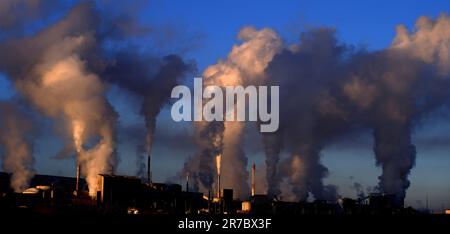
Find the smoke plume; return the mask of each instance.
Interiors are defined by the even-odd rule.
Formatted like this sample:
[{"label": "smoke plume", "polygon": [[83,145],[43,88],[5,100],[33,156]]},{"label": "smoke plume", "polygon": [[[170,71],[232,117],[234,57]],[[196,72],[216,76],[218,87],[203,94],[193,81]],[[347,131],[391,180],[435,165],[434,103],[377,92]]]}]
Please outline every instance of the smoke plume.
[{"label": "smoke plume", "polygon": [[[319,199],[330,199],[335,197],[335,188],[323,185],[322,180],[327,174],[327,169],[320,162],[320,151],[335,139],[344,136],[357,129],[370,129],[374,136],[374,150],[378,165],[383,169],[378,188],[383,192],[395,194],[399,205],[401,205],[409,184],[408,176],[415,163],[416,151],[411,139],[414,127],[435,110],[448,104],[449,84],[449,57],[448,48],[450,44],[449,17],[444,14],[435,21],[422,16],[417,22],[415,31],[410,35],[403,26],[398,26],[396,38],[388,49],[370,52],[337,42],[333,29],[314,29],[303,33],[300,42],[277,54],[270,63],[267,70],[269,84],[280,85],[280,115],[281,131],[277,134],[287,149],[292,152],[290,173],[285,173],[291,182],[292,188],[298,199],[307,199],[309,192]],[[279,152],[280,144],[266,144],[266,158],[273,158],[273,152]],[[275,185],[280,184],[283,176],[275,177],[279,180],[269,182]]]},{"label": "smoke plume", "polygon": [[16,104],[6,101],[0,101],[0,149],[3,149],[3,155],[1,154],[3,170],[8,173],[11,173],[10,186],[16,192],[21,192],[29,187],[29,183],[35,172],[33,168],[34,158],[33,159],[32,144],[30,138],[32,137],[33,129],[32,124],[29,120],[28,116],[19,109]]},{"label": "smoke plume", "polygon": [[[91,196],[97,192],[97,175],[101,173],[109,173],[113,171],[117,161],[115,154],[115,127],[117,115],[105,97],[105,86],[99,77],[88,68],[89,58],[96,49],[95,28],[98,22],[91,4],[77,4],[64,18],[33,36],[4,41],[0,46],[3,52],[0,58],[0,66],[13,81],[18,91],[22,94],[40,111],[50,117],[61,120],[64,124],[73,143],[73,147],[77,153],[77,160],[81,165],[82,173],[86,178]],[[88,148],[88,144],[93,146]]]},{"label": "smoke plume", "polygon": [[[240,34],[243,44],[234,46],[227,59],[209,67],[204,73],[204,85],[278,85],[280,89],[280,128],[278,132],[263,135],[264,150],[266,155],[266,171],[269,195],[277,195],[281,193],[280,184],[286,180],[297,200],[306,200],[311,194],[317,199],[335,199],[337,195],[337,186],[323,184],[323,180],[328,174],[328,170],[321,162],[321,151],[338,138],[353,136],[352,132],[371,131],[374,137],[374,151],[377,163],[383,170],[378,186],[380,191],[396,195],[398,204],[401,205],[409,185],[408,176],[415,163],[416,152],[411,137],[417,125],[436,110],[447,105],[450,85],[449,74],[450,17],[442,15],[436,21],[422,16],[417,22],[414,32],[410,33],[402,26],[398,26],[396,35],[390,47],[376,51],[369,51],[339,42],[336,37],[334,29],[324,28],[311,29],[302,33],[299,43],[286,46],[271,29],[257,30],[245,27]],[[187,162],[186,166],[198,166],[191,169],[207,175],[205,187],[209,188],[212,182],[211,151],[223,154],[223,187],[230,187],[245,193],[246,186],[239,183],[247,176],[247,166],[241,138],[243,123],[225,122],[222,129],[212,128],[213,123],[202,123],[197,125],[198,136],[206,136],[201,147],[203,154],[192,157],[200,163]],[[290,157],[280,162],[281,151],[287,151]]]},{"label": "smoke plume", "polygon": [[[7,38],[0,43],[0,48],[3,53],[0,57],[0,67],[14,83],[18,91],[25,96],[36,109],[63,124],[72,143],[65,143],[77,153],[77,161],[81,165],[82,175],[86,177],[91,195],[97,192],[97,174],[114,172],[118,161],[116,153],[116,127],[118,115],[106,98],[108,83],[112,83],[138,97],[142,103],[140,114],[144,117],[147,131],[145,146],[147,153],[150,153],[156,124],[156,118],[162,108],[167,102],[172,88],[182,82],[187,72],[194,70],[194,65],[184,62],[178,55],[171,55],[161,58],[153,56],[138,47],[120,44],[125,39],[138,37],[147,34],[149,29],[137,23],[136,10],[141,6],[140,2],[119,7],[113,4],[102,6],[106,13],[101,10],[96,2],[82,2],[76,4],[66,15],[51,25],[34,34],[15,38]],[[20,1],[19,8],[25,7],[31,12],[24,12],[27,22],[35,17],[42,19],[41,9],[51,10],[46,1],[39,1],[33,6],[30,1]],[[18,28],[22,21],[11,17],[17,15],[12,13],[1,17],[8,18],[10,23],[3,22],[5,29],[10,24]],[[16,8],[15,3],[1,5],[1,9],[9,12]]]},{"label": "smoke plume", "polygon": [[[395,195],[400,206],[410,184],[408,177],[415,164],[416,152],[412,136],[416,127],[437,110],[448,106],[450,86],[450,16],[442,15],[435,19],[420,17],[411,33],[403,26],[398,26],[396,36],[388,48],[372,51],[339,42],[333,28],[313,28],[302,33],[297,43],[288,46],[274,30],[266,28],[258,30],[252,27],[244,27],[239,33],[240,44],[233,46],[227,57],[208,67],[203,73],[204,85],[228,86],[275,85],[280,86],[280,127],[278,132],[263,135],[266,169],[267,191],[269,195],[287,194],[297,200],[307,200],[311,195],[318,199],[333,199],[337,197],[337,187],[322,182],[329,172],[321,160],[323,150],[337,139],[350,136],[355,132],[370,131],[373,135],[376,164],[382,168],[378,186],[379,191]],[[92,196],[97,190],[97,174],[114,172],[118,162],[116,151],[116,128],[118,115],[106,98],[108,85],[115,85],[137,98],[141,107],[140,114],[144,117],[146,130],[145,151],[150,154],[158,114],[168,101],[171,89],[184,81],[185,76],[195,69],[194,64],[184,61],[179,55],[156,56],[124,39],[146,34],[148,30],[137,23],[136,8],[119,5],[106,9],[110,14],[108,18],[93,2],[78,3],[65,15],[53,18],[47,15],[54,6],[54,1],[36,0],[7,1],[0,2],[0,69],[13,83],[19,94],[23,95],[35,109],[62,124],[70,141],[64,151],[75,151]],[[199,152],[186,160],[182,173],[190,175],[192,188],[204,191],[212,188],[216,181],[215,157],[221,154],[222,188],[233,188],[241,199],[249,194],[247,159],[244,149],[244,123],[239,121],[221,122],[194,122],[195,140]],[[13,174],[13,187],[17,191],[24,189],[32,174],[32,155],[28,137],[31,127],[13,106],[2,103],[2,125],[1,140],[5,154],[4,169]],[[30,32],[24,28],[36,20],[40,22]],[[289,156],[284,159],[279,156],[285,153]]]},{"label": "smoke plume", "polygon": [[[191,171],[200,170],[199,174],[205,176],[201,180],[203,185],[206,189],[211,188],[212,168],[209,164],[212,163],[214,157],[219,154],[223,155],[221,183],[224,188],[233,188],[237,193],[237,197],[245,197],[250,193],[250,188],[248,184],[247,159],[243,147],[244,130],[245,124],[237,121],[228,121],[223,123],[213,122],[202,122],[195,125],[198,138],[201,159],[204,164],[201,168],[190,169]],[[279,49],[282,43],[281,40],[275,32],[269,29],[257,30],[251,27],[246,27],[241,30],[238,37],[244,43],[233,47],[226,60],[220,60],[217,64],[210,66],[204,71],[203,78],[203,82],[204,86],[216,85],[220,87],[231,86],[240,86],[262,82],[264,78],[263,73],[268,63]]]},{"label": "smoke plume", "polygon": [[51,12],[55,10],[64,8],[65,3],[61,1],[43,0],[4,0],[0,2],[0,39],[8,37],[15,35],[19,35],[23,33],[25,26],[35,25],[34,24],[36,20],[47,19]]},{"label": "smoke plume", "polygon": [[[187,74],[194,70],[194,64],[185,62],[177,55],[170,55],[160,59],[156,57],[152,56],[148,53],[138,52],[136,48],[129,48],[116,52],[112,56],[112,61],[110,66],[105,70],[104,75],[108,81],[114,83],[140,100],[141,104],[140,114],[144,117],[146,129],[145,146],[145,152],[150,155],[153,142],[153,137],[156,125],[156,119],[162,108],[170,99],[170,95],[172,88],[182,83]],[[144,170],[139,170],[141,177]],[[138,162],[141,166],[144,162]],[[142,156],[137,159],[144,159]]]}]

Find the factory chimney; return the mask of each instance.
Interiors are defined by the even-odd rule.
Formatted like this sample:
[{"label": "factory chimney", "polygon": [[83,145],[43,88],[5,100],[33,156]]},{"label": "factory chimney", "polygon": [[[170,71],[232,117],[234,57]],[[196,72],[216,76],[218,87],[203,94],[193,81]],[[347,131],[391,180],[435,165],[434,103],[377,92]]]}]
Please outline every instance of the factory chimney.
[{"label": "factory chimney", "polygon": [[218,198],[222,197],[220,195],[220,182],[221,166],[221,159],[222,155],[220,154],[216,156],[216,161],[217,177],[218,175],[217,182],[218,189],[217,194]]},{"label": "factory chimney", "polygon": [[251,192],[252,198],[255,194],[255,178],[256,168],[255,163],[253,163],[252,168],[251,186]]},{"label": "factory chimney", "polygon": [[76,167],[76,179],[75,194],[77,196],[79,196],[79,191],[80,175],[80,164],[77,160]]},{"label": "factory chimney", "polygon": [[186,192],[189,192],[189,173],[187,173],[186,178]]},{"label": "factory chimney", "polygon": [[221,197],[220,192],[221,187],[220,184],[220,172],[218,175],[218,194],[217,195],[219,199]]},{"label": "factory chimney", "polygon": [[152,184],[152,180],[151,167],[151,156],[152,155],[148,154],[147,170],[147,180],[150,186]]}]

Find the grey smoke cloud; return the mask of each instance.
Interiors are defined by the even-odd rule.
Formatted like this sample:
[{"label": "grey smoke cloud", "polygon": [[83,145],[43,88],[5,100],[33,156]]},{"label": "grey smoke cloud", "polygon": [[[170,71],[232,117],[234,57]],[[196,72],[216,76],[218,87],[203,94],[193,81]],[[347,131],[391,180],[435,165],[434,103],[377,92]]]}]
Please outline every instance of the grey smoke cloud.
[{"label": "grey smoke cloud", "polygon": [[[213,183],[218,184],[215,174],[214,158],[218,155],[222,155],[221,166],[222,173],[220,183],[226,188],[232,188],[236,191],[237,197],[245,198],[251,192],[248,183],[247,159],[244,149],[244,132],[245,124],[237,121],[215,122],[205,122],[194,123],[196,134],[196,140],[200,152],[185,163],[184,173],[195,174],[200,181],[204,191],[213,188]],[[280,50],[282,43],[281,38],[271,29],[263,29],[259,31],[252,27],[246,27],[240,30],[238,37],[242,43],[233,47],[226,59],[221,60],[216,64],[209,66],[203,73],[203,86],[215,85],[220,87],[246,85],[250,84],[261,83],[265,79],[264,74],[264,70],[274,55]],[[191,162],[195,160],[200,160],[199,163]]]},{"label": "grey smoke cloud", "polygon": [[[289,186],[297,200],[306,200],[311,194],[317,199],[335,199],[337,195],[337,187],[333,185],[324,185],[323,180],[328,174],[328,170],[321,162],[321,151],[335,141],[349,136],[354,137],[363,132],[371,131],[374,139],[374,152],[378,166],[382,167],[382,174],[379,178],[378,190],[396,195],[399,203],[403,201],[409,184],[408,176],[415,163],[416,152],[412,137],[415,128],[420,122],[448,104],[449,84],[449,57],[447,48],[450,43],[449,16],[443,15],[435,20],[423,17],[418,20],[414,31],[410,33],[402,26],[398,26],[397,33],[391,46],[385,49],[371,52],[342,43],[337,40],[334,29],[322,28],[311,29],[302,34],[298,43],[291,45],[272,43],[262,40],[265,45],[276,45],[268,54],[263,53],[253,59],[251,52],[246,53],[241,51],[258,51],[260,41],[251,43],[255,35],[267,35],[268,29],[258,30],[247,27],[241,31],[242,44],[234,46],[227,59],[206,69],[207,84],[280,85],[280,130],[276,133],[263,135],[264,150],[266,155],[266,174],[269,194],[278,195]],[[218,131],[208,131],[208,126],[200,124],[210,135],[203,133],[209,143],[199,147],[207,150],[187,161],[185,169],[191,167],[192,172],[202,171],[199,165],[204,165],[206,188],[210,187],[213,182],[213,174],[211,149],[215,149],[218,153],[224,153],[223,145],[226,141],[227,123],[224,123]],[[288,152],[290,158],[280,161],[280,152]],[[246,170],[246,156],[237,159],[245,165],[238,170]],[[240,142],[232,147],[238,151],[244,143]],[[218,149],[213,146],[216,139],[220,143]],[[233,189],[241,189],[240,186],[229,184]],[[270,38],[278,38],[274,31]],[[255,71],[245,69],[249,67],[255,68]],[[240,57],[241,52],[247,56]],[[285,182],[290,183],[286,188]]]},{"label": "grey smoke cloud", "polygon": [[[58,158],[70,156],[74,150],[81,165],[82,173],[87,179],[91,192],[96,193],[96,174],[114,172],[118,165],[116,130],[118,115],[106,97],[109,84],[115,84],[142,102],[140,113],[144,117],[147,130],[145,146],[147,153],[151,150],[153,134],[156,124],[156,118],[163,106],[167,103],[171,88],[182,82],[188,72],[194,70],[195,64],[186,62],[177,55],[160,56],[145,52],[139,47],[111,47],[111,45],[118,45],[126,39],[142,37],[150,33],[151,29],[139,23],[135,12],[147,3],[139,0],[121,7],[117,4],[106,4],[102,1],[79,2],[69,10],[66,15],[34,34],[5,40],[0,43],[0,47],[3,52],[0,58],[0,68],[13,82],[17,90],[33,105],[35,109],[61,123],[66,132],[64,149],[58,153]],[[28,15],[29,20],[36,19],[44,20],[41,11],[46,12],[53,9],[49,1],[26,1],[12,2],[1,6],[9,13],[1,16],[9,19],[10,25],[19,28],[20,22],[13,18],[17,16],[13,11],[16,7]],[[142,142],[137,141],[136,145],[141,146]]]},{"label": "grey smoke cloud", "polygon": [[[379,51],[371,52],[356,50],[349,46],[338,42],[332,29],[315,29],[304,33],[299,43],[277,54],[269,65],[267,71],[270,84],[279,84],[282,96],[280,110],[282,128],[280,134],[286,148],[292,152],[291,162],[292,168],[288,176],[298,199],[305,199],[311,192],[315,198],[326,199],[335,196],[335,191],[322,184],[322,180],[327,174],[327,170],[320,162],[320,152],[329,143],[361,129],[372,129],[374,140],[374,151],[378,164],[383,170],[378,187],[380,191],[397,195],[399,203],[403,200],[409,184],[408,176],[415,163],[416,152],[411,137],[417,124],[423,119],[431,115],[438,109],[448,104],[449,85],[448,60],[448,48],[450,36],[448,29],[449,16],[443,15],[435,20],[423,17],[418,20],[415,31],[409,34],[403,26],[398,27],[397,35],[390,47]],[[278,152],[279,145],[269,148],[268,158],[273,158],[272,152]]]},{"label": "grey smoke cloud", "polygon": [[[142,104],[140,113],[145,117],[147,130],[145,148],[150,153],[156,118],[163,106],[167,103],[171,88],[181,82],[188,71],[194,70],[194,64],[184,62],[182,58],[176,55],[170,55],[162,58],[158,55],[151,55],[140,48],[126,48],[122,50],[113,50],[114,47],[104,47],[104,44],[117,45],[125,39],[144,36],[150,32],[149,27],[139,24],[135,12],[146,3],[142,1],[138,1],[119,7],[119,4],[103,4],[103,1],[76,3],[64,16],[53,23],[49,23],[41,30],[32,35],[5,38],[1,43],[0,68],[14,84],[16,88],[36,109],[63,125],[67,141],[63,150],[58,153],[58,158],[70,156],[74,151],[93,195],[96,190],[96,176],[100,173],[110,173],[115,171],[118,161],[116,153],[116,128],[118,115],[106,97],[109,82],[115,84],[135,96],[139,97]],[[0,6],[2,23],[0,27],[6,30],[11,28],[21,31],[21,24],[34,20],[45,20],[48,13],[58,6],[51,1],[41,1],[3,1]],[[143,144],[139,141],[138,146]]]},{"label": "grey smoke cloud", "polygon": [[153,143],[154,134],[156,126],[156,120],[161,110],[170,100],[170,95],[172,88],[184,82],[187,75],[195,70],[195,64],[185,62],[182,58],[177,55],[171,55],[160,58],[153,56],[148,53],[139,52],[133,48],[127,48],[117,52],[113,56],[111,65],[107,67],[103,74],[106,80],[116,85],[138,99],[140,103],[140,115],[144,117],[146,129],[145,141],[137,146],[137,155],[139,168],[138,175],[142,176],[145,171],[143,154],[150,154]]},{"label": "grey smoke cloud", "polygon": [[24,28],[32,26],[38,21],[47,20],[51,15],[51,13],[58,9],[60,10],[68,7],[68,2],[61,1],[43,0],[4,0],[0,2],[0,39],[2,39],[23,34]]},{"label": "grey smoke cloud", "polygon": [[[283,194],[286,190],[298,200],[307,199],[311,194],[318,199],[334,199],[337,195],[336,187],[322,183],[329,171],[321,162],[321,151],[336,140],[360,132],[369,131],[373,134],[375,159],[382,170],[378,187],[381,191],[396,194],[400,203],[410,184],[408,177],[415,163],[416,151],[412,136],[418,123],[448,104],[450,63],[450,18],[445,14],[436,19],[421,17],[411,33],[403,26],[398,26],[396,36],[389,47],[378,51],[367,51],[339,42],[333,29],[317,28],[302,33],[299,43],[288,45],[271,29],[243,28],[238,36],[241,42],[233,47],[228,55],[204,71],[205,85],[280,85],[280,132],[262,135],[266,162],[267,192],[272,195]],[[138,24],[134,13],[139,6],[109,8],[113,13],[109,15],[98,9],[94,3],[84,2],[75,6],[64,16],[32,35],[15,34],[19,37],[0,37],[0,69],[7,74],[19,92],[39,111],[63,124],[66,131],[67,146],[62,155],[68,155],[67,151],[77,151],[78,158],[85,168],[83,172],[94,191],[94,178],[97,173],[113,172],[118,162],[116,153],[116,128],[118,115],[105,96],[109,85],[113,84],[137,97],[141,105],[140,113],[146,120],[146,152],[150,151],[156,126],[156,117],[167,102],[171,88],[184,81],[185,76],[194,70],[195,65],[177,55],[157,56],[129,45],[115,50],[103,47],[107,42],[117,46],[122,39],[149,34],[152,30]],[[248,194],[248,172],[242,123],[202,123],[195,123],[194,139],[199,152],[188,159],[182,172],[191,176],[193,186],[198,189],[209,189],[216,183],[214,157],[223,154],[223,186],[233,188],[243,196]],[[22,30],[26,23],[42,18],[51,10],[53,1],[26,0],[12,1],[7,0],[0,3],[0,31]],[[283,151],[290,156],[284,160],[279,159]],[[24,156],[27,166],[29,156]]]},{"label": "grey smoke cloud", "polygon": [[34,162],[33,151],[32,137],[34,137],[34,131],[32,122],[30,120],[30,116],[18,107],[17,104],[11,101],[0,101],[0,157],[2,160],[2,166],[4,171],[11,174],[10,184],[12,189],[16,192],[21,192],[28,188],[31,179],[35,173],[33,166]]}]

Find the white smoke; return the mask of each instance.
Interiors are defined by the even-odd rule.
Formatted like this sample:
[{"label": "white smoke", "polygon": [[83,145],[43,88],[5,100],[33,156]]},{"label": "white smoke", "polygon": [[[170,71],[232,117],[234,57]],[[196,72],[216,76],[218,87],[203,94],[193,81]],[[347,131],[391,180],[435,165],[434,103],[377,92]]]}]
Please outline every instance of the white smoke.
[{"label": "white smoke", "polygon": [[0,155],[4,171],[11,174],[10,184],[15,192],[21,192],[29,187],[29,183],[35,172],[33,168],[34,159],[33,157],[32,146],[30,139],[33,128],[31,123],[26,115],[17,107],[15,103],[4,101],[0,101],[0,154],[2,148],[4,153]]},{"label": "white smoke", "polygon": [[[221,60],[216,64],[208,67],[203,74],[203,82],[204,86],[215,85],[220,87],[231,86],[243,86],[263,82],[264,76],[264,70],[273,57],[281,48],[282,42],[279,36],[273,31],[269,29],[265,29],[257,30],[252,27],[246,27],[241,30],[238,36],[243,42],[239,45],[234,45],[226,60]],[[217,127],[212,126],[220,123],[211,123],[203,122],[195,125],[199,136],[208,136],[206,145],[200,146],[200,149],[206,158],[212,158],[207,151],[217,152],[223,155],[222,164],[222,180],[223,188],[231,188],[235,190],[238,197],[245,197],[249,194],[250,190],[248,183],[247,159],[243,147],[244,129],[245,123],[236,121],[228,121],[223,123],[223,130],[218,131]],[[206,171],[212,168],[209,166],[205,168],[199,168],[200,171]],[[208,189],[211,185],[203,184]],[[212,149],[205,151],[205,148],[211,147]],[[213,161],[210,159],[203,159],[211,162]]]},{"label": "white smoke", "polygon": [[[97,191],[97,175],[101,173],[113,173],[116,162],[115,153],[115,124],[117,116],[105,97],[105,85],[98,76],[89,70],[88,65],[89,61],[85,59],[91,50],[96,47],[95,30],[95,18],[92,14],[92,6],[88,4],[80,4],[71,10],[67,16],[55,24],[32,36],[5,42],[2,46],[3,51],[9,51],[10,57],[0,59],[2,66],[6,66],[6,72],[13,80],[18,91],[22,94],[41,112],[57,120],[62,120],[73,143],[73,147],[76,151],[78,161],[81,166],[81,174],[86,177],[89,188],[90,195],[94,196]],[[24,49],[34,52],[31,56]]]}]

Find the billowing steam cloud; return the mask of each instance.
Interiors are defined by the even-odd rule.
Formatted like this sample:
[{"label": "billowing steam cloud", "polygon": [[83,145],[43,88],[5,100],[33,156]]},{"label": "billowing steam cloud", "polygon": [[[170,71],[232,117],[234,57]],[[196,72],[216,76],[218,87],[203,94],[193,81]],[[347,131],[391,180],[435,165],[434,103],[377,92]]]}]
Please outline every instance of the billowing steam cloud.
[{"label": "billowing steam cloud", "polygon": [[[413,32],[409,32],[404,26],[399,26],[391,46],[385,49],[371,52],[341,43],[337,40],[333,29],[319,28],[308,30],[301,35],[299,43],[287,46],[272,29],[243,28],[238,35],[242,43],[233,47],[227,58],[209,67],[203,72],[204,84],[221,86],[274,85],[280,86],[280,127],[278,132],[262,135],[266,157],[267,192],[272,196],[286,192],[286,184],[296,200],[306,200],[311,194],[317,199],[334,199],[337,195],[337,187],[322,182],[329,172],[321,162],[321,151],[335,140],[353,131],[369,131],[373,133],[376,162],[382,169],[378,186],[380,191],[397,195],[398,203],[402,202],[410,183],[408,177],[415,163],[416,152],[412,137],[415,126],[434,111],[448,105],[450,86],[450,16],[444,15],[435,20],[425,17],[419,19]],[[106,17],[92,4],[84,2],[76,6],[65,16],[38,32],[24,32],[23,27],[35,19],[43,17],[54,1],[36,0],[7,1],[0,2],[0,68],[35,109],[61,123],[67,131],[68,144],[77,155],[77,160],[88,183],[91,194],[97,191],[96,174],[113,172],[117,166],[115,130],[118,116],[106,98],[107,84],[114,84],[137,97],[142,105],[140,113],[145,119],[146,131],[146,152],[150,153],[158,114],[168,100],[172,88],[181,83],[193,66],[174,54],[161,58],[151,56],[141,48],[133,48],[130,43],[119,44],[122,38],[147,32],[133,24],[134,17]],[[194,127],[198,153],[186,161],[182,173],[190,175],[192,188],[203,190],[212,189],[216,179],[215,157],[221,154],[222,188],[234,188],[240,198],[249,195],[247,160],[244,149],[244,122],[230,122],[195,122]],[[30,129],[22,117],[11,117],[20,114],[9,105],[3,103],[1,141],[5,154],[4,169],[13,174],[13,186],[16,191],[23,190],[32,174],[31,147],[26,137]],[[281,160],[280,153],[288,153],[288,158]],[[22,152],[12,156],[11,152]]]},{"label": "billowing steam cloud", "polygon": [[224,126],[223,122],[197,122],[194,123],[195,129],[195,139],[197,146],[201,151],[192,157],[189,157],[185,163],[182,173],[184,176],[188,175],[192,178],[191,183],[194,190],[213,190],[213,183],[215,182],[217,173],[215,163],[215,156],[222,154],[223,142],[223,138]]},{"label": "billowing steam cloud", "polygon": [[398,26],[397,35],[391,47],[385,53],[385,62],[389,62],[381,72],[378,86],[384,90],[375,92],[374,103],[381,100],[385,103],[374,104],[378,115],[373,114],[378,118],[372,120],[374,130],[375,146],[374,150],[377,158],[377,164],[382,166],[383,172],[380,177],[379,190],[397,195],[398,203],[402,203],[410,183],[407,178],[415,162],[416,151],[411,139],[411,135],[414,129],[414,124],[435,109],[447,103],[450,85],[450,53],[449,49],[450,43],[450,17],[443,15],[435,21],[423,16],[417,21],[415,33],[409,35],[403,26]]},{"label": "billowing steam cloud", "polygon": [[[145,147],[145,153],[150,154],[153,141],[153,136],[156,124],[156,119],[161,109],[169,100],[172,88],[181,83],[186,76],[188,72],[193,71],[195,65],[185,63],[178,55],[170,55],[160,59],[154,57],[144,53],[140,53],[131,48],[127,48],[126,50],[120,51],[114,54],[114,59],[112,64],[105,70],[105,76],[108,80],[118,85],[140,99],[142,103],[140,113],[145,119],[146,130],[147,129]],[[138,175],[143,177],[145,167],[140,167]],[[138,154],[143,154],[144,152],[138,152]],[[143,159],[141,156],[137,158]],[[139,164],[144,165],[140,161]]]},{"label": "billowing steam cloud", "polygon": [[[409,34],[403,26],[398,27],[396,37],[390,47],[381,51],[370,52],[338,42],[333,29],[319,28],[302,33],[299,43],[288,46],[283,44],[276,33],[268,29],[258,31],[252,28],[244,28],[239,35],[245,42],[241,45],[233,47],[228,59],[210,67],[204,72],[205,85],[280,85],[280,128],[278,132],[263,135],[264,150],[266,154],[266,175],[269,195],[280,195],[282,181],[287,181],[296,199],[305,200],[311,194],[317,199],[334,199],[337,195],[337,187],[322,183],[329,172],[320,159],[322,149],[335,139],[342,137],[353,131],[369,130],[373,132],[375,153],[378,164],[383,170],[378,187],[380,191],[397,195],[397,199],[400,205],[409,186],[408,176],[415,163],[416,151],[411,139],[414,128],[423,118],[447,104],[450,85],[450,17],[442,15],[435,21],[425,17],[420,18],[413,33]],[[211,188],[214,179],[211,166],[213,154],[223,152],[223,185],[245,193],[245,185],[240,184],[246,177],[246,159],[243,151],[241,135],[243,124],[226,121],[223,125],[216,123],[199,123],[196,136],[203,137],[200,146],[202,153],[191,158],[185,165],[185,171],[198,172],[198,178],[205,188]],[[285,150],[290,154],[290,158],[280,161],[280,153]]]},{"label": "billowing steam cloud", "polygon": [[[45,29],[34,36],[3,42],[0,47],[3,52],[0,58],[0,66],[14,82],[17,89],[22,94],[39,110],[49,116],[63,121],[73,141],[73,146],[78,156],[78,161],[81,165],[82,173],[86,177],[91,195],[95,194],[97,190],[97,174],[111,172],[116,164],[115,151],[115,124],[117,116],[105,97],[105,86],[98,76],[89,70],[87,59],[96,46],[95,29],[97,20],[90,4],[80,4],[71,10],[69,14],[57,23]],[[85,144],[94,145],[89,148],[85,148]]]},{"label": "billowing steam cloud", "polygon": [[[248,184],[247,159],[243,147],[243,132],[245,123],[236,121],[228,121],[223,123],[213,122],[202,122],[195,125],[197,133],[199,145],[201,152],[194,160],[198,158],[202,161],[199,168],[187,168],[191,175],[197,171],[204,188],[210,189],[213,181],[213,167],[211,165],[215,156],[221,154],[223,157],[221,164],[222,171],[221,182],[224,188],[234,188],[239,197],[246,197],[249,193],[250,189]],[[221,87],[230,86],[235,86],[263,82],[264,78],[264,70],[269,62],[280,49],[282,44],[281,40],[275,32],[269,29],[265,29],[258,31],[250,26],[241,30],[238,36],[239,39],[243,40],[243,44],[234,46],[226,60],[221,60],[216,64],[209,67],[204,71],[203,82],[204,86],[213,85]]]},{"label": "billowing steam cloud", "polygon": [[[348,50],[346,46],[338,44],[334,36],[334,31],[329,29],[314,29],[303,34],[299,43],[277,54],[267,67],[268,85],[280,85],[280,132],[267,137],[276,138],[264,141],[268,165],[272,179],[270,183],[275,196],[278,192],[278,184],[283,177],[288,177],[293,192],[299,200],[305,200],[311,192],[316,199],[333,199],[336,195],[336,187],[323,185],[322,179],[328,174],[328,170],[320,163],[320,152],[333,137],[342,133],[342,129],[349,124],[350,119],[338,104],[336,98],[331,93],[336,81],[343,77],[345,62],[342,57]],[[286,175],[277,175],[273,162],[278,160],[280,146],[284,146],[292,156],[288,160],[289,167],[279,171]]]},{"label": "billowing steam cloud", "polygon": [[263,133],[263,140],[264,150],[266,157],[265,163],[266,165],[266,171],[265,176],[266,174],[267,188],[267,194],[270,196],[278,195],[281,194],[281,189],[280,191],[277,175],[278,177],[277,168],[278,170],[278,165],[280,158],[280,154],[283,146],[283,142],[278,131],[278,133]]},{"label": "billowing steam cloud", "polygon": [[50,12],[64,6],[63,2],[48,0],[4,0],[0,2],[0,38],[8,36],[4,32],[8,32],[9,35],[14,35],[22,33],[25,26],[32,24],[34,20],[45,18],[49,15]]},{"label": "billowing steam cloud", "polygon": [[[149,29],[137,24],[135,15],[136,7],[141,5],[140,1],[122,8],[111,5],[103,6],[108,12],[106,16],[98,7],[95,2],[82,2],[71,9],[67,15],[55,23],[32,36],[7,39],[0,43],[0,48],[3,53],[0,57],[0,67],[14,83],[19,92],[25,96],[38,110],[64,124],[68,136],[72,141],[65,148],[65,153],[71,148],[77,153],[77,160],[88,183],[91,196],[97,192],[97,174],[114,172],[118,160],[116,156],[116,137],[115,128],[118,116],[106,98],[107,82],[112,83],[138,97],[142,103],[141,113],[145,118],[147,131],[146,138],[146,151],[150,154],[157,115],[168,100],[172,88],[182,82],[187,72],[194,70],[194,65],[186,63],[177,55],[170,55],[163,58],[152,56],[138,47],[128,46],[118,46],[116,50],[111,44],[120,44],[124,38],[146,34]],[[6,12],[0,18],[5,20],[0,23],[0,28],[9,29],[19,29],[23,22],[43,17],[47,11],[53,9],[52,1],[24,1],[10,1],[0,4],[0,12]],[[13,12],[17,9],[22,9],[23,18],[17,18]]]},{"label": "billowing steam cloud", "polygon": [[[304,33],[299,44],[292,46],[275,56],[267,70],[270,84],[280,85],[281,95],[281,130],[279,134],[288,149],[293,152],[290,160],[291,170],[288,175],[292,188],[298,199],[306,199],[309,193],[320,199],[329,199],[335,196],[335,188],[323,185],[322,180],[327,174],[327,170],[320,162],[320,151],[332,140],[358,128],[372,129],[375,142],[374,150],[378,164],[383,169],[378,188],[383,192],[397,195],[399,205],[404,200],[406,190],[409,186],[408,176],[415,162],[416,151],[411,139],[415,124],[432,111],[447,104],[450,85],[449,75],[450,17],[443,15],[435,21],[425,17],[419,19],[414,33],[409,35],[403,26],[399,26],[397,35],[391,47],[384,50],[375,52],[357,51],[346,45],[338,43],[332,30],[324,29],[317,29]],[[273,157],[274,152],[279,152],[280,143],[274,144],[273,139],[265,146],[268,159]],[[279,179],[275,184],[280,183],[282,176],[271,176]]]},{"label": "billowing steam cloud", "polygon": [[[30,134],[32,134],[32,124],[24,113],[18,109],[16,105],[10,102],[4,101],[0,101],[0,154],[2,161],[3,170],[8,173],[11,173],[11,177],[10,182],[11,186],[15,192],[21,192],[27,188],[32,177],[35,173],[33,169],[34,158],[32,152],[32,145],[30,141]],[[1,154],[1,149],[3,149],[3,154]]]}]

